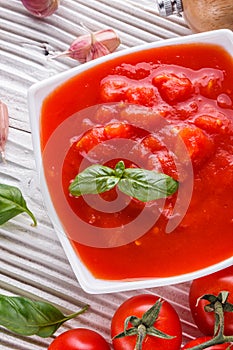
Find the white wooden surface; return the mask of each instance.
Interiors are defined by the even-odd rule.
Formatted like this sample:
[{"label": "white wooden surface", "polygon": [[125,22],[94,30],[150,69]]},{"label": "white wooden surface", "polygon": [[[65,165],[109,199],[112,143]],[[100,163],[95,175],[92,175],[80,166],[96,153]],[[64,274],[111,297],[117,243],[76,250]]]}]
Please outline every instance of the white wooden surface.
[{"label": "white wooden surface", "polygon": [[[0,182],[18,186],[22,191],[30,209],[35,213],[39,225],[35,228],[30,226],[31,220],[25,215],[21,215],[0,227],[0,293],[10,295],[20,295],[52,302],[65,313],[75,312],[81,303],[88,303],[92,306],[85,314],[65,324],[57,331],[55,336],[68,329],[81,326],[98,330],[110,343],[110,320],[117,306],[130,296],[141,293],[153,293],[161,295],[171,301],[181,317],[185,341],[199,334],[192,322],[188,307],[188,291],[189,283],[166,287],[103,295],[89,295],[81,290],[50,222],[41,194],[34,161],[27,103],[27,89],[34,83],[79,64],[68,58],[50,61],[44,54],[45,45],[51,51],[59,52],[65,50],[76,36],[83,33],[79,23],[83,22],[92,31],[110,27],[116,28],[122,40],[121,49],[143,43],[184,35],[191,33],[181,18],[173,16],[168,19],[161,18],[158,14],[154,1],[144,0],[62,0],[58,11],[47,19],[38,19],[28,13],[19,0],[0,0],[0,99],[8,105],[10,120],[10,129],[6,152],[7,164],[0,163]],[[35,336],[29,337],[17,336],[0,326],[0,350],[46,350],[53,338],[43,339]]]}]

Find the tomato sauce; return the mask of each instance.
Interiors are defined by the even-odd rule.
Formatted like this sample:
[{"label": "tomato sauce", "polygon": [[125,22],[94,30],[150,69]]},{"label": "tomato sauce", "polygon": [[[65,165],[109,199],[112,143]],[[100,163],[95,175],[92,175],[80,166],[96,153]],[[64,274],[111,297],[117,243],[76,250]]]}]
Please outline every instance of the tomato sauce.
[{"label": "tomato sauce", "polygon": [[[41,143],[43,151],[43,162],[46,180],[55,209],[70,240],[79,257],[96,278],[111,280],[125,280],[172,276],[191,272],[219,262],[232,256],[233,210],[233,62],[232,57],[219,46],[203,44],[188,44],[153,49],[120,57],[92,68],[76,76],[60,86],[45,99],[41,115]],[[180,187],[177,193],[165,199],[144,203],[120,193],[114,189],[99,195],[91,195],[75,198],[68,193],[68,186],[81,169],[96,163],[113,167],[121,158],[128,167],[140,167],[163,172],[179,181]],[[167,229],[170,222],[171,230]]]}]

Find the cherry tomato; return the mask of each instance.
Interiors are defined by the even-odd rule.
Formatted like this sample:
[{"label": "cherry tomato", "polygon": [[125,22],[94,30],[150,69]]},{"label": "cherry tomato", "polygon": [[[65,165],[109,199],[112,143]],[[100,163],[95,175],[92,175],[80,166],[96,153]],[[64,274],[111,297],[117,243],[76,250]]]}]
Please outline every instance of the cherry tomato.
[{"label": "cherry tomato", "polygon": [[49,346],[48,350],[81,350],[110,350],[110,347],[103,337],[98,333],[92,330],[83,328],[78,328],[76,329],[72,329],[65,332],[59,335]]},{"label": "cherry tomato", "polygon": [[[204,307],[209,301],[201,300],[197,301],[200,297],[206,294],[212,294],[216,296],[222,291],[227,291],[230,293],[228,299],[228,303],[233,303],[233,266],[220,271],[204,277],[197,279],[193,281],[190,288],[189,299],[190,307],[192,314],[194,320],[197,326],[203,334],[208,335],[213,335],[214,323],[215,321],[213,312],[205,312]],[[225,319],[224,335],[233,335],[233,312],[225,312]]]},{"label": "cherry tomato", "polygon": [[[211,337],[206,336],[204,337],[200,337],[193,340],[184,345],[186,346],[182,347],[182,350],[187,349],[189,349],[193,347],[203,343],[211,339]],[[225,344],[220,344],[208,347],[207,350],[219,350],[230,349],[230,346],[229,348],[230,343],[223,343]]]},{"label": "cherry tomato", "polygon": [[[170,339],[164,339],[150,335],[146,335],[142,346],[142,350],[148,350],[155,349],[164,350],[162,349],[171,350],[179,350],[181,345],[182,335],[181,324],[178,316],[174,308],[169,302],[162,300],[162,305],[158,317],[153,326],[163,332],[174,337]],[[126,318],[132,315],[141,318],[145,312],[149,310],[159,299],[159,297],[151,294],[141,294],[128,299],[120,305],[113,316],[111,326],[111,333],[112,337],[124,331],[124,322]],[[126,336],[122,338],[113,339],[113,346],[115,350],[133,350],[135,347],[137,335],[132,335],[130,336]],[[130,323],[128,328],[133,327]]]}]

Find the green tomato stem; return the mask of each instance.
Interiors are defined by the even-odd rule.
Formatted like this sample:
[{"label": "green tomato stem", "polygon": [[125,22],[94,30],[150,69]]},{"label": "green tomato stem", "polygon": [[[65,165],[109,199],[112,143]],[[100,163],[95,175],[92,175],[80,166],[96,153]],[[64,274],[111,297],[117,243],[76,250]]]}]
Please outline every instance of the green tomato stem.
[{"label": "green tomato stem", "polygon": [[212,346],[225,343],[229,343],[233,342],[233,336],[227,336],[221,335],[223,336],[218,336],[214,337],[211,339],[203,343],[187,349],[188,350],[202,350]]},{"label": "green tomato stem", "polygon": [[138,327],[138,332],[136,344],[134,350],[142,350],[142,345],[145,337],[147,333],[147,331],[146,327],[142,324],[141,323]]},{"label": "green tomato stem", "polygon": [[224,333],[224,312],[223,305],[220,301],[216,301],[214,305],[215,321],[215,327],[218,328],[214,331],[216,332],[213,338],[203,343],[193,347],[189,348],[189,350],[202,350],[218,344],[229,343],[233,342],[233,335],[231,336],[225,336]]},{"label": "green tomato stem", "polygon": [[218,324],[218,319],[219,321],[218,329],[214,330],[216,331],[216,333],[215,335],[220,337],[224,335],[224,323],[225,325],[224,318],[224,314],[223,307],[221,302],[217,301],[214,305],[215,319],[215,324]]}]

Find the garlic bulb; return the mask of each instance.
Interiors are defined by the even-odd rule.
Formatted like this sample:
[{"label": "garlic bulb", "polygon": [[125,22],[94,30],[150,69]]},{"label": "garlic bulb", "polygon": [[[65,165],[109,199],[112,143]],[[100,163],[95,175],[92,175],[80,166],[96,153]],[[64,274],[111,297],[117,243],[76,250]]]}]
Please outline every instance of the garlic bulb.
[{"label": "garlic bulb", "polygon": [[33,15],[37,17],[46,17],[52,15],[58,8],[59,4],[59,0],[21,0],[26,9]]}]

